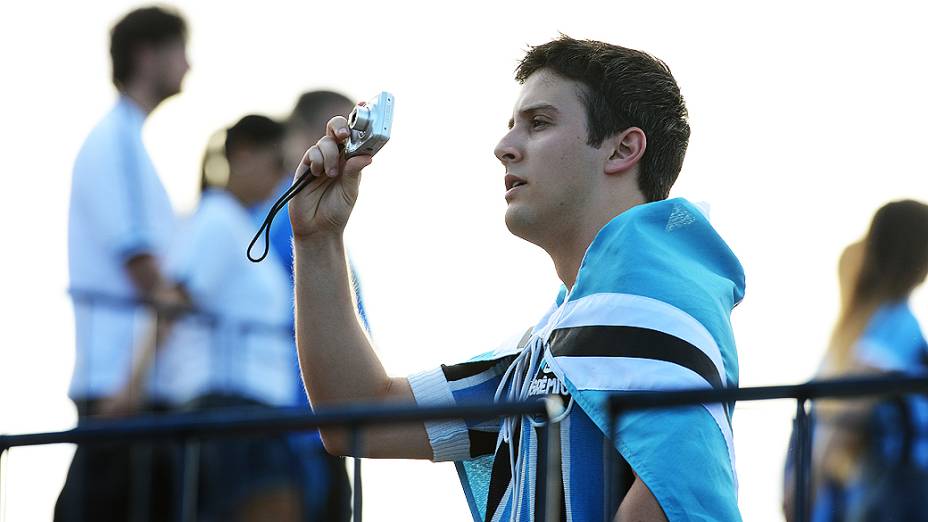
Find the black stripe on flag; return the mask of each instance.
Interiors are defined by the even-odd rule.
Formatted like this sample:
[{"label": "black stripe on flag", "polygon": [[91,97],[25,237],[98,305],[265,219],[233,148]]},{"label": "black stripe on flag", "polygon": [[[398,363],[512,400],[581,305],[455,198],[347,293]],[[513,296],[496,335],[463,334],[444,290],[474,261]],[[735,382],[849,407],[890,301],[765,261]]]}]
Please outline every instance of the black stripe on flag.
[{"label": "black stripe on flag", "polygon": [[[486,505],[486,512],[484,522],[491,522],[497,510],[501,508],[501,504],[512,478],[509,454],[509,444],[503,442],[497,450],[494,458]],[[519,440],[515,440],[511,442],[517,445]]]},{"label": "black stripe on flag", "polygon": [[441,368],[447,381],[452,382],[480,374],[500,364],[508,365],[514,358],[514,356],[507,356],[502,358],[480,361],[474,361],[451,365],[442,365]]},{"label": "black stripe on flag", "polygon": [[723,383],[714,362],[702,350],[679,338],[661,331],[631,326],[607,326],[599,325],[558,329],[552,332],[549,342],[553,356],[592,357],[623,357],[660,360],[673,363],[689,369],[702,377],[714,388],[723,388]]},{"label": "black stripe on flag", "polygon": [[492,455],[496,449],[496,445],[498,438],[498,432],[490,432],[468,429],[468,434],[470,445],[470,454],[471,458],[475,458],[486,455]]}]

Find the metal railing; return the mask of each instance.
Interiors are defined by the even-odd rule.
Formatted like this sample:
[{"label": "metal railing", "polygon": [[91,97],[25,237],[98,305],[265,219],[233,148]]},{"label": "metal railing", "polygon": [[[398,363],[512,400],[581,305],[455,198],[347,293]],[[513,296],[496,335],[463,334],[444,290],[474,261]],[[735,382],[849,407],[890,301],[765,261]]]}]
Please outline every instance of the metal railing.
[{"label": "metal railing", "polygon": [[809,520],[811,479],[812,425],[808,408],[810,401],[817,399],[850,399],[883,396],[896,396],[928,392],[928,377],[895,377],[860,377],[812,381],[797,385],[765,386],[761,387],[650,392],[628,392],[610,397],[610,426],[615,427],[621,414],[627,411],[713,403],[731,403],[783,399],[792,399],[796,401],[795,429],[797,445],[794,455],[795,477],[794,506],[793,521],[804,522]]},{"label": "metal railing", "polygon": [[[61,443],[91,444],[115,441],[125,442],[155,439],[172,439],[186,441],[198,438],[251,434],[272,434],[337,426],[351,430],[352,454],[362,455],[362,428],[381,425],[454,419],[485,418],[489,416],[538,415],[548,418],[553,414],[544,401],[535,400],[524,402],[461,405],[450,407],[423,407],[372,405],[360,405],[308,414],[303,410],[277,410],[239,414],[217,412],[89,422],[74,429],[56,432],[0,436],[0,473],[3,469],[2,462],[10,448]],[[615,427],[623,413],[635,410],[673,407],[711,403],[731,403],[762,400],[791,399],[796,401],[797,450],[795,454],[795,521],[808,521],[811,456],[811,427],[808,409],[809,402],[816,399],[843,399],[911,394],[928,392],[928,377],[884,377],[814,381],[797,385],[723,389],[708,389],[652,392],[630,392],[615,394],[609,401],[610,425]],[[555,520],[559,512],[558,495],[547,495],[538,504],[543,511],[535,514],[537,520]],[[356,458],[354,464],[355,487],[353,492],[355,520],[361,520],[361,458]],[[543,431],[544,438],[538,442],[543,460],[551,465],[555,452],[545,451],[550,436]],[[181,518],[190,512],[189,499],[181,499]],[[540,468],[537,483],[546,484],[547,469]],[[0,475],[0,488],[4,487],[7,477]]]},{"label": "metal railing", "polygon": [[[195,439],[248,435],[269,435],[333,427],[348,428],[351,433],[351,455],[363,454],[362,428],[371,426],[467,418],[484,418],[488,416],[546,415],[546,404],[538,400],[527,402],[462,405],[451,407],[422,407],[367,405],[348,406],[337,410],[308,413],[304,409],[284,408],[239,412],[223,411],[171,414],[112,420],[90,420],[75,428],[63,431],[12,435],[0,435],[0,473],[4,472],[3,461],[11,448],[64,443],[88,444],[125,443],[155,440],[181,440],[183,449],[181,469],[186,470],[180,489],[182,493],[177,518],[183,521],[190,520],[194,512],[195,492],[187,483],[192,474],[186,464],[190,457],[191,441]],[[353,511],[355,520],[361,520],[362,504],[361,485],[361,458],[355,458],[354,467]],[[5,487],[6,477],[0,474],[0,490]],[[0,514],[5,507],[0,504]]]},{"label": "metal railing", "polygon": [[[191,317],[204,324],[213,327],[222,321],[222,316],[188,305],[165,304],[153,299],[123,296],[83,289],[69,289],[68,294],[76,305],[83,305],[103,309],[136,310],[144,309],[174,318],[183,317]],[[238,330],[246,333],[267,333],[285,335],[293,335],[290,326],[282,323],[274,324],[258,321],[236,319],[235,323]]]},{"label": "metal railing", "polygon": [[[176,517],[179,522],[193,521],[196,511],[197,450],[199,440],[242,435],[273,435],[332,427],[349,428],[352,455],[361,455],[363,446],[362,428],[394,424],[456,419],[485,419],[492,416],[533,415],[551,419],[559,410],[553,402],[534,400],[525,402],[459,405],[451,407],[421,407],[375,404],[348,406],[335,410],[308,413],[306,408],[271,408],[245,411],[221,410],[134,417],[115,420],[84,419],[76,428],[64,431],[0,436],[0,522],[4,522],[6,473],[5,464],[11,448],[62,443],[86,444],[125,443],[144,441],[179,441],[181,445],[180,497]],[[794,468],[794,522],[806,522],[809,516],[811,481],[811,436],[810,401],[823,398],[843,399],[928,392],[928,378],[883,377],[815,381],[795,385],[742,388],[681,390],[654,392],[626,392],[614,394],[609,401],[608,412],[612,429],[608,436],[614,439],[616,426],[624,413],[635,410],[764,400],[791,399],[796,401]],[[76,303],[93,307],[128,309],[144,308],[169,316],[191,316],[213,328],[222,318],[188,307],[166,307],[155,302],[72,289],[69,293]],[[555,520],[560,511],[557,482],[545,480],[558,468],[556,441],[552,434],[557,425],[549,422],[549,429],[541,431],[538,443],[539,458],[548,465],[538,468],[537,484],[548,484],[539,490],[537,520]],[[361,459],[355,458],[353,465],[353,518],[359,522],[362,512]],[[290,334],[289,326],[252,323],[238,324],[239,331]],[[618,491],[619,470],[608,470],[606,491]],[[617,509],[620,495],[616,495],[606,512],[607,517]]]}]

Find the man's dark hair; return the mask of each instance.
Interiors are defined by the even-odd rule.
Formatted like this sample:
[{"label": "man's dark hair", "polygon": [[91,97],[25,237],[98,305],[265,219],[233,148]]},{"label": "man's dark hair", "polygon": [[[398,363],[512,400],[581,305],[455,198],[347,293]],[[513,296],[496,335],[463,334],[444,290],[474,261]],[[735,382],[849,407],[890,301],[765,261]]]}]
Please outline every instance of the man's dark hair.
[{"label": "man's dark hair", "polygon": [[645,153],[640,163],[638,185],[647,201],[665,200],[681,169],[690,133],[685,103],[674,78],[666,64],[659,59],[644,52],[592,40],[577,40],[563,35],[557,39],[530,49],[516,70],[516,80],[523,84],[534,72],[543,69],[549,70],[565,78],[579,82],[585,87],[579,94],[588,115],[588,145],[600,147],[606,138],[631,127],[639,127],[647,138]]},{"label": "man's dark hair", "polygon": [[113,28],[111,32],[110,52],[112,63],[112,79],[117,88],[124,87],[132,78],[135,73],[135,53],[144,46],[157,46],[179,38],[186,39],[187,31],[186,22],[179,14],[159,7],[148,7],[134,10],[123,17]]},{"label": "man's dark hair", "polygon": [[304,92],[299,98],[289,118],[288,123],[289,127],[306,127],[310,125],[315,125],[320,118],[326,118],[333,115],[322,113],[334,105],[353,105],[353,103],[347,96],[333,91],[323,90]]},{"label": "man's dark hair", "polygon": [[263,115],[250,114],[243,117],[226,131],[224,150],[227,157],[233,152],[243,147],[258,147],[278,144],[282,141],[284,134],[284,125]]}]

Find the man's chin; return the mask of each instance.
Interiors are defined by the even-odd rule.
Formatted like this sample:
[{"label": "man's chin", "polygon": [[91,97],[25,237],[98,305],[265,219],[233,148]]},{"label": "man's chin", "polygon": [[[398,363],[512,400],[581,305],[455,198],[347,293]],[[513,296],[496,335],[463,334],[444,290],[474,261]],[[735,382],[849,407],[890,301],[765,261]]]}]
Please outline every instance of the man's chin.
[{"label": "man's chin", "polygon": [[531,228],[530,221],[524,214],[524,209],[518,208],[518,205],[510,203],[505,214],[505,223],[511,234],[526,240],[531,236]]}]

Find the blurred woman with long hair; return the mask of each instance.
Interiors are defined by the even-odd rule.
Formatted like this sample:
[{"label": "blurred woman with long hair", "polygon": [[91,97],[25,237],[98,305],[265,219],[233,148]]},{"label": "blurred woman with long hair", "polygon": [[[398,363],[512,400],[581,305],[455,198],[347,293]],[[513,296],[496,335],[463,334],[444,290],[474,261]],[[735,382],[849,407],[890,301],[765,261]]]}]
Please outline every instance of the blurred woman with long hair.
[{"label": "blurred woman with long hair", "polygon": [[[878,328],[881,321],[888,319],[887,312],[892,308],[900,320],[915,321],[908,304],[908,299],[913,290],[924,281],[928,272],[928,205],[912,200],[891,202],[879,209],[873,219],[867,237],[846,248],[839,263],[839,277],[841,292],[841,312],[820,372],[821,378],[870,370],[888,370],[880,365],[886,361],[870,361],[867,357],[871,354],[866,350],[855,349],[861,341],[868,341],[867,328]],[[920,342],[924,345],[924,338],[910,339],[914,344],[907,346],[911,349]],[[890,353],[895,353],[904,347],[886,346]],[[894,368],[890,369],[904,371],[911,368]],[[865,356],[862,361],[854,355]],[[898,357],[890,357],[898,362]]]},{"label": "blurred woman with long hair", "polygon": [[[812,521],[928,521],[928,401],[918,395],[887,400],[819,401],[814,407]],[[928,276],[928,205],[912,200],[891,202],[877,211],[865,238],[848,246],[842,254],[839,264],[841,311],[816,378],[822,379],[868,375],[928,375],[928,345],[909,304],[909,296]]]}]

